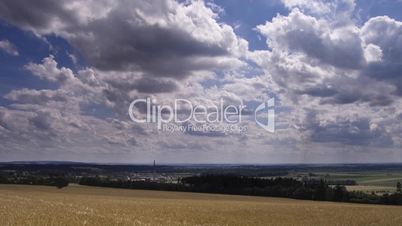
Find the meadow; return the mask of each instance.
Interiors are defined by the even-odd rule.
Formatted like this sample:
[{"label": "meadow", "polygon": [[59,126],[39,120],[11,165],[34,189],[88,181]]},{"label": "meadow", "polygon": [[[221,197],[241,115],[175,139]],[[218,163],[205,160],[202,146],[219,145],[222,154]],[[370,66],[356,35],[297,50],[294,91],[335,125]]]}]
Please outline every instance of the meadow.
[{"label": "meadow", "polygon": [[333,173],[325,173],[317,174],[321,176],[321,178],[325,178],[329,180],[334,180],[351,179],[356,181],[359,185],[376,186],[392,187],[395,188],[396,184],[398,181],[402,182],[402,173],[398,172],[386,172],[378,171],[380,172],[365,171],[361,171],[363,172]]},{"label": "meadow", "polygon": [[290,176],[296,178],[296,177],[307,176],[314,179],[323,179],[328,181],[345,180],[351,180],[356,181],[357,185],[347,186],[346,187],[348,191],[361,191],[367,193],[375,193],[381,195],[385,193],[391,193],[396,192],[396,186],[397,182],[402,182],[402,174],[400,170],[396,171],[384,170],[379,171],[365,170],[348,172],[335,171],[337,172],[329,171],[322,171],[314,172],[314,176],[309,176],[309,173],[301,173],[297,172],[290,174]]},{"label": "meadow", "polygon": [[89,187],[74,185],[61,189],[43,186],[15,185],[0,185],[0,225],[31,225],[35,226],[56,225],[365,225],[402,225],[402,207],[396,206],[373,205],[294,200],[290,199],[208,194],[152,191]]}]

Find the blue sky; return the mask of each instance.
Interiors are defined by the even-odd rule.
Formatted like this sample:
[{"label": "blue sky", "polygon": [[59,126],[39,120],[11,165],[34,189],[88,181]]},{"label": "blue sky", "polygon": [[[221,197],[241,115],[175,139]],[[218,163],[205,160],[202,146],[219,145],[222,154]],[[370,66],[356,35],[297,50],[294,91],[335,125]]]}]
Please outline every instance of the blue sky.
[{"label": "blue sky", "polygon": [[[248,1],[153,1],[146,3],[139,1],[124,1],[117,3],[106,0],[98,4],[94,2],[40,0],[38,4],[17,0],[0,3],[0,138],[4,146],[0,147],[0,157],[6,161],[17,160],[61,160],[115,162],[144,162],[162,158],[161,162],[199,163],[206,162],[247,163],[368,162],[401,161],[402,129],[401,120],[402,66],[402,1],[315,0],[310,2],[300,0]],[[277,129],[275,133],[266,133],[249,116],[241,123],[249,129],[243,134],[163,133],[152,126],[133,123],[126,112],[132,100],[150,95],[160,103],[170,104],[175,98],[185,98],[196,104],[214,103],[222,99],[228,104],[245,103],[250,111],[259,104],[275,96]]]}]

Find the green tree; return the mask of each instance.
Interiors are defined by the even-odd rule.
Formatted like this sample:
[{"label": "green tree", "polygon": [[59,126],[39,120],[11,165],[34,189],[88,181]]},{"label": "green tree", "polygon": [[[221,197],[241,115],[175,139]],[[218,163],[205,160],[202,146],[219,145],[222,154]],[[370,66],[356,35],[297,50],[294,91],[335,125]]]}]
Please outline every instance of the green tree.
[{"label": "green tree", "polygon": [[400,182],[398,181],[396,186],[397,190],[397,192],[401,192],[402,190],[402,186]]},{"label": "green tree", "polygon": [[341,202],[342,201],[347,201],[348,199],[348,193],[345,187],[340,185],[336,185],[336,187],[334,188],[332,200],[335,201]]},{"label": "green tree", "polygon": [[63,177],[55,177],[57,178],[52,178],[50,184],[53,186],[55,186],[60,189],[64,187],[67,187],[69,183],[67,179]]}]

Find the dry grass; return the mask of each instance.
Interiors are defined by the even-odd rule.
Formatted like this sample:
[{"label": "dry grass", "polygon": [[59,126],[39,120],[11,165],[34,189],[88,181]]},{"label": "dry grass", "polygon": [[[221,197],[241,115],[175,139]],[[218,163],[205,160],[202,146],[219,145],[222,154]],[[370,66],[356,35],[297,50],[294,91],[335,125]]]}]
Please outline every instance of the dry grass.
[{"label": "dry grass", "polygon": [[36,225],[40,226],[51,225],[365,225],[402,225],[402,207],[352,204],[305,201],[286,199],[220,195],[148,191],[99,188],[73,186],[60,190],[51,187],[33,186],[0,185],[0,225]]}]

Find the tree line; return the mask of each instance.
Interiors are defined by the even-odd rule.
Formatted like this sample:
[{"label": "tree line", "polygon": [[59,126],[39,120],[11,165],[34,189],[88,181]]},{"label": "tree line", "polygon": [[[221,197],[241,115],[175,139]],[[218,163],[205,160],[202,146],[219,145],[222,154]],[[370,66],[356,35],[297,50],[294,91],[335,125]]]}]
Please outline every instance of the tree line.
[{"label": "tree line", "polygon": [[166,183],[139,181],[125,181],[117,179],[112,179],[96,177],[83,177],[78,183],[82,185],[106,187],[157,190],[212,193],[239,195],[282,197],[307,200],[346,202],[378,204],[385,204],[402,205],[402,193],[398,192],[391,194],[385,194],[381,196],[374,194],[369,194],[362,192],[350,192],[342,185],[331,186],[323,180],[317,180],[313,179],[301,181],[291,178],[284,178],[280,177],[270,178],[258,178],[241,176],[227,175],[209,175],[204,175],[187,177],[179,179],[177,183]]},{"label": "tree line", "polygon": [[42,176],[32,175],[17,177],[9,177],[2,175],[0,175],[0,184],[18,184],[33,185],[37,185],[54,186],[58,188],[62,188],[68,186],[69,182],[69,179],[63,175],[58,175]]},{"label": "tree line", "polygon": [[[324,180],[310,179],[301,181],[293,178],[280,177],[266,178],[262,178],[232,175],[214,174],[206,174],[208,175],[191,176],[178,179],[177,183],[163,183],[151,181],[133,181],[107,177],[100,177],[96,176],[82,177],[77,182],[82,185],[104,187],[134,189],[193,192],[226,194],[277,197],[283,197],[297,199],[327,201],[346,202],[376,204],[383,204],[402,205],[402,187],[400,183],[397,184],[397,191],[394,193],[386,193],[382,195],[370,194],[354,191],[350,192],[342,185],[330,185],[331,183]],[[12,177],[0,175],[0,184],[18,184],[54,186],[60,188],[66,187],[71,179],[63,175],[55,175],[46,176],[32,175]]]}]

